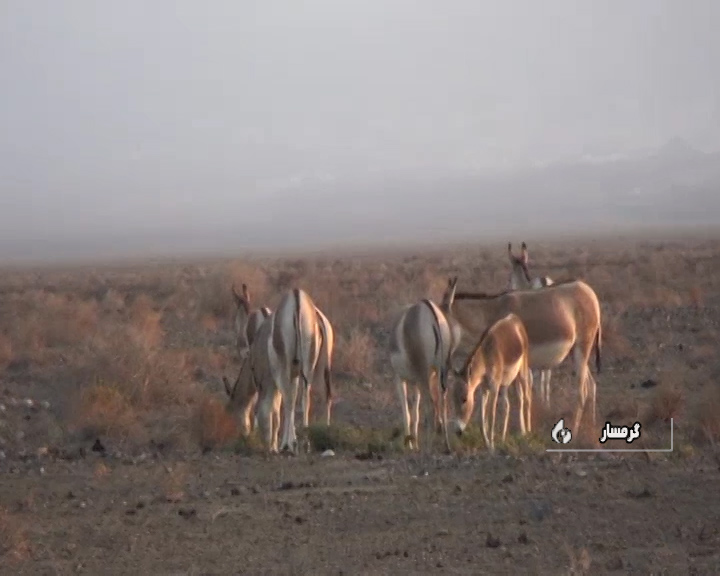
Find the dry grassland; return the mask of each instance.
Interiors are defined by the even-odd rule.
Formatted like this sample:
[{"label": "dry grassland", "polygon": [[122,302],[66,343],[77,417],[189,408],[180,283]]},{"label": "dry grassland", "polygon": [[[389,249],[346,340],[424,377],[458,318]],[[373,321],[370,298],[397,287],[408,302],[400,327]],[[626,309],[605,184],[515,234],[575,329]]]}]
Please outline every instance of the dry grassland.
[{"label": "dry grassland", "polygon": [[[717,357],[720,320],[720,240],[701,238],[666,241],[636,240],[529,244],[531,273],[556,279],[582,277],[597,291],[603,310],[603,371],[598,377],[598,431],[584,431],[574,442],[595,448],[605,419],[622,426],[642,422],[642,436],[632,447],[669,447],[669,419],[675,422],[674,453],[555,456],[544,452],[553,422],[571,416],[577,396],[569,361],[553,372],[551,410],[534,401],[536,435],[522,440],[513,435],[494,458],[488,456],[476,428],[456,443],[453,457],[434,452],[414,455],[403,452],[397,399],[391,384],[387,348],[390,325],[403,305],[427,296],[439,300],[448,276],[458,274],[460,290],[498,291],[506,285],[509,269],[505,244],[414,253],[71,267],[60,269],[4,269],[0,280],[0,573],[145,574],[559,574],[720,574],[720,450],[720,362]],[[295,286],[305,288],[334,325],[336,398],[332,428],[314,424],[309,432],[314,452],[294,457],[263,457],[256,438],[239,438],[236,422],[224,409],[223,374],[233,380],[237,373],[231,283],[247,283],[256,305],[276,306],[283,291]],[[314,390],[313,420],[321,421],[324,408],[323,390]],[[336,451],[334,459],[318,456],[327,447]]]}]

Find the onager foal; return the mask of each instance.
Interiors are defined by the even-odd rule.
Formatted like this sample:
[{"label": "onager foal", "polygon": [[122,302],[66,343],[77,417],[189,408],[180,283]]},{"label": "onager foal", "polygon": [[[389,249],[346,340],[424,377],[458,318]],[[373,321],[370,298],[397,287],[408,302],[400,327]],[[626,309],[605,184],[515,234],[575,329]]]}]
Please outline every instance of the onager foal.
[{"label": "onager foal", "polygon": [[[403,425],[406,441],[411,449],[419,449],[419,423],[421,398],[424,394],[433,404],[433,410],[438,414],[447,449],[450,450],[447,426],[447,379],[451,358],[458,341],[457,326],[438,305],[428,299],[423,300],[406,308],[393,327],[390,342],[390,361],[395,374],[394,380],[403,415]],[[451,302],[457,282],[457,277],[449,281],[445,301]],[[415,396],[412,415],[408,408],[408,383],[414,387]],[[426,410],[425,420],[428,438],[432,437],[432,428],[429,421],[430,410]]]},{"label": "onager foal", "polygon": [[[521,254],[519,258],[513,255],[511,243],[508,243],[508,256],[511,264],[511,268],[508,286],[510,290],[520,290],[537,289],[553,285],[553,280],[548,276],[531,277],[528,267],[528,253],[526,244],[523,240],[521,247]],[[552,371],[548,370],[539,370],[539,385],[541,400],[546,406],[550,407],[550,382]],[[531,385],[534,380],[532,370],[531,372]]]},{"label": "onager foal", "polygon": [[251,300],[247,286],[244,282],[242,285],[242,294],[238,293],[233,283],[232,288],[232,292],[236,306],[235,325],[236,331],[238,355],[241,359],[247,354],[260,326],[271,313],[270,309],[266,307],[262,307],[255,310],[251,310]]},{"label": "onager foal", "polygon": [[[478,386],[482,388],[481,414],[484,440],[490,451],[494,453],[494,437],[498,396],[502,394],[505,410],[502,437],[503,443],[506,439],[510,408],[507,390],[514,381],[517,387],[520,430],[523,435],[531,431],[531,412],[532,400],[531,385],[529,381],[529,346],[527,333],[521,320],[517,315],[510,313],[490,326],[482,336],[461,369],[454,371],[458,378],[455,383],[453,397],[456,416],[456,433],[461,436],[473,413],[475,393]],[[488,399],[490,403],[490,412],[491,422],[488,421],[487,410]]]},{"label": "onager foal", "polygon": [[226,408],[230,413],[241,413],[241,433],[247,436],[251,431],[251,414],[257,405],[257,423],[264,446],[271,453],[278,453],[278,436],[280,425],[281,396],[272,377],[269,361],[269,348],[272,331],[272,322],[268,321],[261,324],[249,349],[245,356],[238,376],[232,388],[227,379],[222,377],[229,398]]},{"label": "onager foal", "polygon": [[588,393],[587,384],[591,383],[592,422],[596,420],[596,383],[587,365],[594,347],[597,372],[600,373],[601,347],[601,317],[600,306],[597,296],[590,286],[579,280],[571,280],[536,290],[509,291],[494,295],[456,292],[452,305],[452,314],[461,324],[466,334],[476,337],[488,327],[511,312],[519,316],[527,332],[529,343],[529,365],[531,369],[550,369],[560,364],[572,350],[575,372],[578,378],[579,399],[573,425],[576,430],[579,426]]}]

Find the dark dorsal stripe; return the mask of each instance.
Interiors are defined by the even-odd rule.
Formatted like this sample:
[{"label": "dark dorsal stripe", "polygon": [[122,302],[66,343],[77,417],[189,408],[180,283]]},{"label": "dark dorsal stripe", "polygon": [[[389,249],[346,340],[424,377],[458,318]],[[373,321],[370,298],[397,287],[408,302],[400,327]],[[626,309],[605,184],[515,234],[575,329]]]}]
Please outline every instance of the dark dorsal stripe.
[{"label": "dark dorsal stripe", "polygon": [[440,325],[440,321],[437,315],[436,311],[435,306],[433,306],[429,299],[423,299],[422,302],[426,304],[430,310],[434,318],[435,322],[433,326],[433,333],[435,337],[435,352],[436,357],[440,349],[441,344]]},{"label": "dark dorsal stripe", "polygon": [[[498,293],[492,294],[481,292],[457,292],[455,296],[455,300],[488,300],[497,298],[509,294],[514,293],[517,291],[510,289]],[[551,290],[559,286],[566,285],[570,283],[576,282],[580,279],[572,278],[556,282],[550,285],[546,285],[544,286]]]}]

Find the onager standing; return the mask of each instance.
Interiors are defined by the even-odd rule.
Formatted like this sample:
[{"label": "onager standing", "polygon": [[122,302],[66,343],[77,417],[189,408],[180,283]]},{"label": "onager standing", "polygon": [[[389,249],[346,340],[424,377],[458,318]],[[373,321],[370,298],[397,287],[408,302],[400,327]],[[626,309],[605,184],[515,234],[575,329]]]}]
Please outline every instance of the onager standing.
[{"label": "onager standing", "polygon": [[[529,346],[527,333],[521,320],[517,315],[510,313],[490,326],[481,337],[461,369],[454,372],[457,376],[453,395],[456,418],[457,434],[461,435],[473,414],[475,393],[478,386],[482,386],[481,414],[484,440],[490,451],[494,453],[494,437],[498,396],[502,394],[505,410],[502,437],[503,443],[506,439],[510,407],[507,390],[514,381],[517,386],[520,430],[523,435],[531,431],[531,417],[532,397],[528,366],[529,356]],[[486,412],[488,400],[490,401],[490,423]],[[490,430],[488,439],[488,426]]]},{"label": "onager standing", "polygon": [[[457,345],[456,339],[457,327],[448,318],[441,308],[429,299],[423,300],[406,308],[393,327],[390,342],[390,361],[395,374],[394,379],[403,415],[403,425],[406,441],[411,449],[418,449],[420,405],[423,394],[430,399],[433,409],[438,413],[447,449],[450,450],[447,426],[447,380],[451,357]],[[449,281],[445,300],[450,303],[454,294],[457,278]],[[415,396],[411,413],[408,408],[408,382],[414,387]],[[429,432],[428,439],[432,437],[433,428],[428,421],[430,410],[426,410],[426,428]]]},{"label": "onager standing", "polygon": [[539,290],[509,291],[494,295],[479,293],[456,293],[452,302],[452,314],[461,324],[467,334],[477,338],[486,328],[512,312],[519,316],[527,332],[529,344],[529,365],[531,369],[550,369],[560,364],[572,350],[575,370],[578,377],[579,400],[574,420],[574,428],[578,429],[588,393],[587,382],[591,384],[592,419],[594,425],[596,417],[596,383],[588,367],[591,351],[595,349],[597,373],[601,368],[601,312],[597,296],[590,286],[579,279],[555,284]]},{"label": "onager standing", "polygon": [[266,450],[272,453],[278,453],[278,436],[280,425],[281,396],[272,377],[269,361],[269,348],[272,331],[272,322],[268,321],[261,324],[249,349],[245,356],[238,376],[232,388],[227,379],[222,377],[229,398],[226,408],[231,413],[241,412],[241,431],[245,436],[251,432],[251,414],[257,405],[257,425]]},{"label": "onager standing", "polygon": [[[553,281],[550,277],[544,276],[536,277],[532,278],[528,269],[528,253],[526,244],[523,240],[521,247],[521,253],[520,257],[514,257],[512,250],[511,243],[508,243],[508,254],[511,266],[511,270],[508,285],[510,290],[520,290],[537,289],[553,285]],[[546,406],[550,407],[550,382],[552,370],[539,370],[539,386],[541,399]],[[533,376],[531,371],[531,382]]]},{"label": "onager standing", "polygon": [[238,294],[234,284],[232,286],[232,292],[236,305],[235,325],[236,331],[238,356],[242,358],[247,354],[250,347],[260,326],[263,322],[271,313],[270,309],[266,307],[262,307],[253,311],[251,308],[251,300],[247,286],[244,282],[242,285],[242,294]]},{"label": "onager standing", "polygon": [[269,361],[272,376],[282,396],[283,408],[283,436],[280,449],[297,453],[298,447],[295,425],[295,412],[299,380],[303,381],[304,386],[309,386],[320,354],[320,344],[318,334],[320,322],[313,301],[305,291],[296,288],[286,293],[271,318],[272,333],[268,343]]}]

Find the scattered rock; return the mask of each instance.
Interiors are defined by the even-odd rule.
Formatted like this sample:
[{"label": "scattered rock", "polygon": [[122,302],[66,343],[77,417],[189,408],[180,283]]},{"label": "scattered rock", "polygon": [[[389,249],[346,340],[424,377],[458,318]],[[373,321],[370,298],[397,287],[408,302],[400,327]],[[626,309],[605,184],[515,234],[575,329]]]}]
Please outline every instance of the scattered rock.
[{"label": "scattered rock", "polygon": [[626,492],[627,496],[635,498],[645,498],[652,497],[653,493],[646,487],[641,490],[630,490]]},{"label": "scattered rock", "polygon": [[295,523],[299,524],[303,524],[305,521],[305,519],[304,518],[300,516],[296,516],[295,519]]},{"label": "scattered rock", "polygon": [[530,501],[529,506],[530,510],[529,511],[531,518],[539,522],[543,520],[551,514],[552,514],[553,510],[552,504],[548,501]]},{"label": "scattered rock", "polygon": [[335,456],[335,452],[331,449],[326,449],[320,456],[324,458],[331,457]]},{"label": "scattered rock", "polygon": [[189,519],[193,517],[197,514],[196,510],[193,508],[188,509],[184,508],[180,508],[178,511],[178,515],[186,519]]},{"label": "scattered rock", "polygon": [[502,480],[503,483],[510,483],[514,481],[514,478],[512,474],[507,474]]},{"label": "scattered rock", "polygon": [[240,494],[240,490],[237,488],[232,488],[230,492],[232,496],[239,496]]},{"label": "scattered rock", "polygon": [[658,385],[658,381],[655,380],[651,378],[642,382],[640,385],[643,388],[652,388]]},{"label": "scattered rock", "polygon": [[527,535],[525,531],[523,531],[518,537],[518,542],[521,544],[528,544],[529,540]]},{"label": "scattered rock", "polygon": [[49,402],[47,401],[42,401],[40,404],[41,407],[46,410],[49,410],[51,406]]},{"label": "scattered rock", "polygon": [[619,556],[615,556],[609,560],[606,564],[606,569],[610,571],[615,571],[624,569],[624,564],[622,560]]},{"label": "scattered rock", "polygon": [[93,444],[91,449],[93,452],[104,453],[105,453],[105,448],[103,444],[101,442],[99,438],[96,438],[95,442]]},{"label": "scattered rock", "polygon": [[492,536],[488,531],[486,539],[486,546],[490,548],[496,548],[500,546],[500,539]]}]

